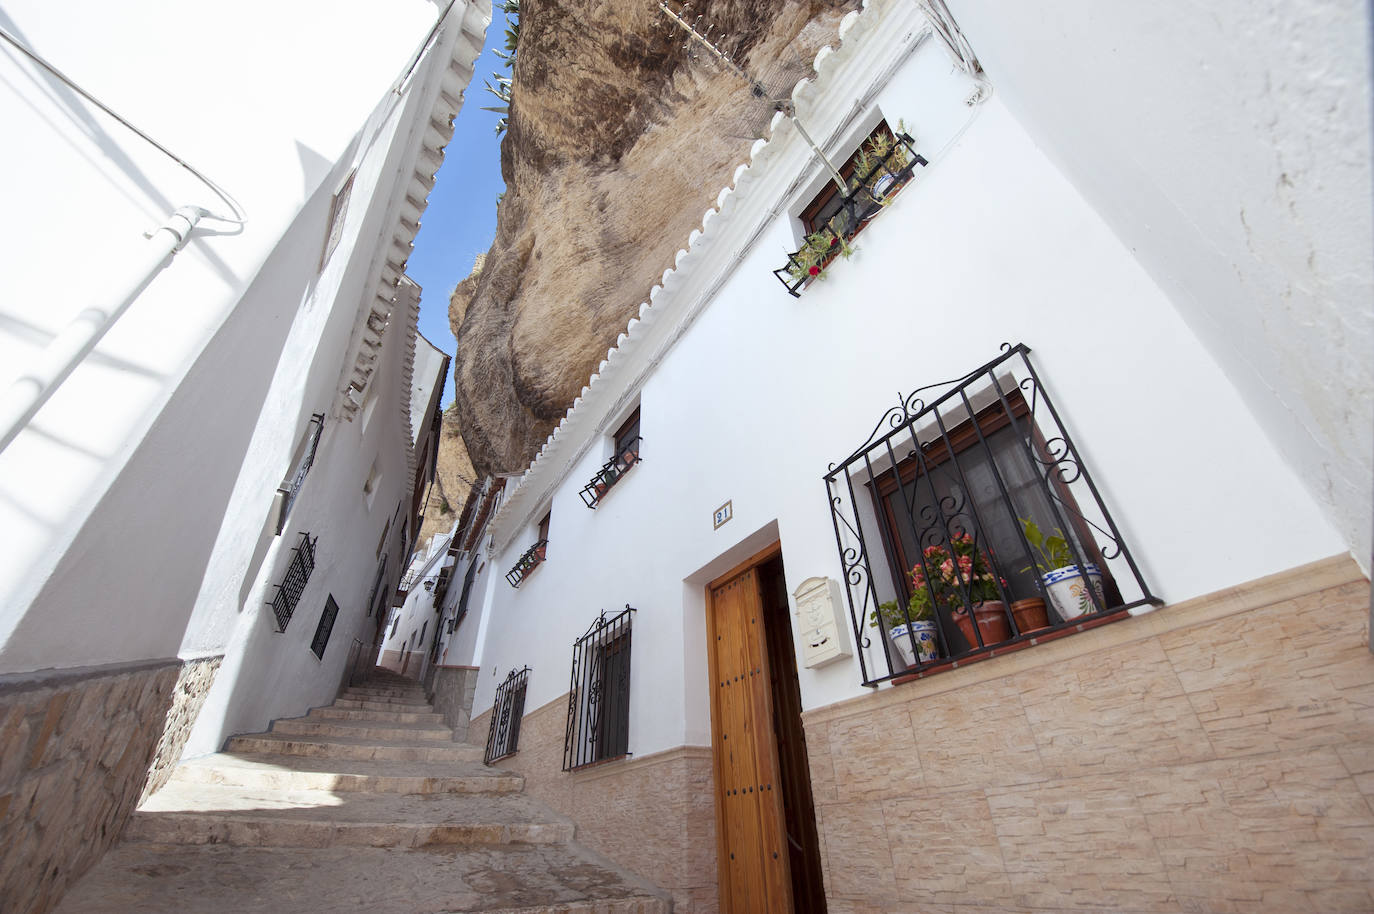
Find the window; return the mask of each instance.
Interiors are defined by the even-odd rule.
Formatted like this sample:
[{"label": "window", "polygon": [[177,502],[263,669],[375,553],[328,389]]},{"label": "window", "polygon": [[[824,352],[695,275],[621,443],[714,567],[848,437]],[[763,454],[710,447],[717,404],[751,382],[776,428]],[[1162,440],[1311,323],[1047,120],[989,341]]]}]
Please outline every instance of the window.
[{"label": "window", "polygon": [[284,529],[285,523],[315,458],[323,428],[324,414],[313,414],[293,457],[292,468],[277,490],[276,535],[280,535]]},{"label": "window", "polygon": [[868,631],[869,647],[859,653],[865,684],[931,671],[1023,647],[1123,615],[1128,608],[1155,601],[1029,360],[1029,349],[1019,346],[958,380],[921,389],[885,414],[873,437],[826,475],[852,616]]},{"label": "window", "polygon": [[321,260],[321,270],[328,261],[341,239],[344,223],[356,171],[351,171],[338,190],[332,198],[328,232]]},{"label": "window", "polygon": [[323,658],[338,612],[338,606],[331,593],[328,598],[324,609],[319,620],[311,645],[311,650],[319,660]]},{"label": "window", "polygon": [[273,609],[278,632],[285,632],[307,583],[313,571],[315,560],[315,544],[318,538],[312,539],[308,533],[303,533],[297,546],[292,549],[293,554],[281,583],[276,585],[277,593],[268,603]]},{"label": "window", "polygon": [[517,751],[520,727],[524,709],[529,667],[517,671],[513,670],[497,689],[492,712],[484,757],[485,765],[512,755]]},{"label": "window", "polygon": [[635,610],[627,605],[623,611],[608,619],[604,611],[574,647],[574,652],[563,770],[569,771],[599,762],[628,755],[631,648],[631,623]]},{"label": "window", "polygon": [[399,626],[400,617],[400,613],[398,610],[394,615],[392,621],[390,631],[387,637],[389,641],[395,636]]},{"label": "window", "polygon": [[373,585],[369,594],[367,606],[367,617],[371,617],[374,609],[380,612],[380,607],[378,603],[378,598],[381,594],[384,581],[388,556],[384,554],[379,562]]},{"label": "window", "polygon": [[592,479],[579,493],[589,508],[594,508],[612,487],[618,483],[630,469],[641,460],[640,411],[638,406],[614,433],[612,439],[613,452],[611,458],[600,468]]},{"label": "window", "polygon": [[551,512],[547,512],[538,524],[538,539],[517,561],[515,565],[506,575],[508,583],[517,588],[529,574],[545,560],[547,556],[548,535]]},{"label": "window", "polygon": [[803,207],[799,215],[805,236],[801,247],[789,256],[787,265],[773,272],[793,296],[799,296],[801,289],[813,279],[821,276],[835,257],[850,253],[849,242],[867,226],[910,180],[917,165],[926,166],[927,160],[915,152],[914,142],[899,124],[895,133],[885,121],[880,121],[871,133],[861,141],[855,151],[838,169],[846,189],[843,193],[833,177],[829,176],[814,198]]}]

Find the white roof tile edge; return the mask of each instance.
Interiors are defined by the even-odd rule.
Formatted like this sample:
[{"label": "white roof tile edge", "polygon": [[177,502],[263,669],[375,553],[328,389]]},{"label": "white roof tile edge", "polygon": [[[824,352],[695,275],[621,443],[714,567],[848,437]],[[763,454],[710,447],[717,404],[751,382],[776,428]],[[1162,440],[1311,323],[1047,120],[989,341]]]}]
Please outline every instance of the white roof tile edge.
[{"label": "white roof tile edge", "polygon": [[[435,93],[434,101],[398,209],[396,221],[370,299],[360,307],[345,365],[353,366],[336,398],[339,415],[350,421],[359,414],[364,398],[398,294],[408,260],[438,170],[443,162],[446,146],[454,133],[453,120],[462,106],[465,91],[472,78],[476,60],[480,56],[491,15],[491,0],[471,0],[462,11],[446,68]],[[415,321],[408,319],[407,340],[403,370],[407,397],[413,368]],[[413,483],[414,456],[411,452],[408,457]],[[443,40],[443,30],[434,40]]]},{"label": "white roof tile edge", "polygon": [[[699,313],[769,221],[779,212],[799,184],[819,166],[784,114],[776,114],[769,125],[770,137],[753,143],[749,162],[741,164],[716,199],[716,207],[703,214],[701,229],[690,232],[687,248],[677,252],[672,269],[666,270],[617,341],[501,505],[489,524],[498,552],[506,549],[537,509],[544,509],[549,491],[564,480],[596,435]],[[828,132],[842,127],[856,94],[843,88],[847,77],[866,87],[908,49],[914,48],[930,27],[917,6],[904,0],[863,0],[863,11],[850,11],[837,27],[838,48],[827,46],[818,51],[813,66],[817,77],[800,79],[791,95],[796,110],[823,148],[834,138]],[[724,253],[716,255],[715,272],[708,272],[714,249],[724,244]],[[640,351],[656,342],[661,345],[647,360]],[[661,321],[665,315],[679,318],[671,328]],[[632,374],[624,365],[641,362],[641,370]],[[743,235],[743,244],[729,245]]]}]

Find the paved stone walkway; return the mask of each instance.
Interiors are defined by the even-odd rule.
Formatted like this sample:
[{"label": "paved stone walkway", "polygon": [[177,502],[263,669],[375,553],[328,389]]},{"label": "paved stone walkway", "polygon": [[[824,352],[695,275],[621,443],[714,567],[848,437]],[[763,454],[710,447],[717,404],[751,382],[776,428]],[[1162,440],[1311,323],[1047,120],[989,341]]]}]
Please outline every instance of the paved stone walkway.
[{"label": "paved stone walkway", "polygon": [[112,914],[130,911],[205,914],[224,912],[367,912],[371,914],[440,914],[444,912],[565,912],[571,914],[668,914],[668,896],[574,842],[574,824],[521,793],[523,778],[482,764],[481,748],[456,742],[414,682],[379,669],[367,683],[345,690],[331,707],[313,709],[307,717],[275,721],[270,732],[232,738],[227,752],[181,763],[169,784],[147,800],[133,816],[120,841],[65,897],[56,914]]}]

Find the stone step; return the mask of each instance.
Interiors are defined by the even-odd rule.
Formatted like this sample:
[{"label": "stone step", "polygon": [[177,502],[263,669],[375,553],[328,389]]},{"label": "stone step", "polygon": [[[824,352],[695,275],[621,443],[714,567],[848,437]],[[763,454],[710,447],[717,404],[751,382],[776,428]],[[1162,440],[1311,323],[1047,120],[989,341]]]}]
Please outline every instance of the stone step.
[{"label": "stone step", "polygon": [[172,782],[148,799],[130,819],[121,840],[154,844],[220,844],[243,847],[427,847],[435,845],[566,844],[573,839],[574,825],[524,796],[357,794],[340,797],[326,790],[268,790],[177,782]]},{"label": "stone step", "polygon": [[423,689],[418,687],[413,690],[394,688],[351,687],[342,691],[339,697],[374,698],[388,698],[405,699],[417,701],[425,701],[426,697]]},{"label": "stone step", "polygon": [[379,740],[415,740],[439,742],[450,742],[453,738],[452,729],[446,726],[427,723],[412,724],[400,723],[381,723],[374,721],[334,720],[307,718],[285,718],[274,721],[271,729],[272,733]]},{"label": "stone step", "polygon": [[520,792],[524,778],[504,770],[484,766],[478,761],[408,762],[315,758],[278,754],[250,753],[219,753],[185,761],[178,765],[172,778],[174,782],[279,790],[327,790],[335,792],[369,792],[411,794],[506,794]]},{"label": "stone step", "polygon": [[306,718],[337,720],[370,721],[384,723],[420,723],[444,725],[443,715],[430,711],[375,710],[371,709],[340,708],[330,706],[311,709]]},{"label": "stone step", "polygon": [[481,761],[485,753],[482,746],[453,742],[391,740],[384,742],[366,739],[273,732],[232,737],[227,750],[237,753],[276,753],[297,756],[354,760],[425,761]]},{"label": "stone step", "polygon": [[316,911],[400,914],[423,912],[499,912],[555,911],[561,914],[669,914],[669,897],[579,845],[438,846],[421,852],[400,848],[247,848],[218,845],[164,846],[127,842],[115,846],[68,892],[56,914],[224,914],[274,914]]},{"label": "stone step", "polygon": [[419,713],[432,711],[432,705],[426,702],[411,702],[388,699],[379,699],[371,700],[340,698],[327,707],[343,709],[397,711]]}]

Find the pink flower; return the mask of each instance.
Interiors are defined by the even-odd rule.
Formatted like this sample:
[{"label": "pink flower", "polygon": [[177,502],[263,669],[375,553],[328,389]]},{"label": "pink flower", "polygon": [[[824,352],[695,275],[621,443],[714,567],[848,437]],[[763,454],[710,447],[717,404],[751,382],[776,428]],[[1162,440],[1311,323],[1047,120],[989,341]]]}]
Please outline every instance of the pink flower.
[{"label": "pink flower", "polygon": [[819,275],[820,271],[820,267],[816,265],[812,265],[808,271],[809,275],[813,277]]}]

